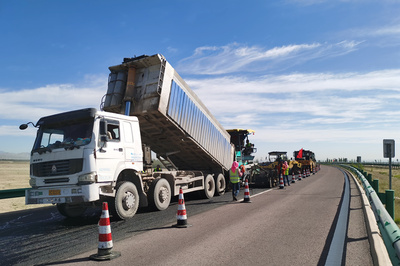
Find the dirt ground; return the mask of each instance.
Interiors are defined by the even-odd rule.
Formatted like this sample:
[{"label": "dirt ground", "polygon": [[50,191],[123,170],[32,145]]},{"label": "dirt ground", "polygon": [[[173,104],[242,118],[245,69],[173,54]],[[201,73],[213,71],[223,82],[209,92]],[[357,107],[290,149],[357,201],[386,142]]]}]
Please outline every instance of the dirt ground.
[{"label": "dirt ground", "polygon": [[[19,188],[29,188],[29,161],[0,161],[0,190],[14,189]],[[4,199],[0,199],[0,213],[41,207],[44,206],[50,206],[48,205],[25,205],[25,197],[20,197],[18,198]]]}]

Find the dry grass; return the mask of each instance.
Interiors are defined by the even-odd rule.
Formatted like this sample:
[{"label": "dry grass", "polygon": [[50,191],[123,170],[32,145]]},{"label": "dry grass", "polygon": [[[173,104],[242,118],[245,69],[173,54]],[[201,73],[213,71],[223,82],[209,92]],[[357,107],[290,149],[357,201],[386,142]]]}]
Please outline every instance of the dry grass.
[{"label": "dry grass", "polygon": [[0,185],[0,190],[8,189],[21,188],[25,188],[29,187],[29,162],[25,161],[0,161],[0,176],[1,180]]},{"label": "dry grass", "polygon": [[[384,192],[389,189],[389,168],[387,167],[378,167],[364,166],[364,171],[368,172],[367,173],[372,175],[372,180],[376,179],[379,180],[379,192]],[[397,225],[400,225],[400,169],[392,169],[392,190],[394,190],[395,196],[395,219],[394,219]]]},{"label": "dry grass", "polygon": [[[29,161],[0,161],[0,190],[12,189],[21,188],[29,188]],[[43,204],[35,205],[25,205],[25,197],[18,197],[20,198],[0,199],[0,213],[2,213],[27,209],[36,208],[50,205],[41,205]]]}]

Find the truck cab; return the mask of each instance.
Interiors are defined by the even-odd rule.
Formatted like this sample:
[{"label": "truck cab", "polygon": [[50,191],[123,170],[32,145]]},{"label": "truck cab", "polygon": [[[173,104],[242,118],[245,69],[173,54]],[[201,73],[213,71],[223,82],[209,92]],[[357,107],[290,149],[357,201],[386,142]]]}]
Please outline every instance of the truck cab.
[{"label": "truck cab", "polygon": [[[130,172],[132,177],[138,178],[139,174],[143,169],[143,157],[138,118],[111,113],[98,111],[92,107],[41,118],[37,123],[38,131],[31,153],[30,166],[30,184],[33,188],[26,191],[26,204],[36,204],[51,203],[56,204],[60,212],[67,216],[76,216],[84,211],[86,207],[97,201],[102,197],[115,197],[115,186],[119,176],[123,176]],[[139,189],[139,193],[143,193],[143,189]]]}]

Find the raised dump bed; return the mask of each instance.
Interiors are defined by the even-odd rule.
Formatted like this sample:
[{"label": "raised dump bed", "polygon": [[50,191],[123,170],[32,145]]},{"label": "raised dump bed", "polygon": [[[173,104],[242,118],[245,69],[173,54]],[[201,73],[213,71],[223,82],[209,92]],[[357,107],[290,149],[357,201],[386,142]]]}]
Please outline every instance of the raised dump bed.
[{"label": "raised dump bed", "polygon": [[[230,168],[234,155],[234,148],[230,142],[230,136],[195,94],[161,54],[150,56],[144,56],[127,59],[120,65],[109,67],[110,71],[108,90],[105,99],[103,109],[110,112],[125,113],[125,100],[132,101],[133,105],[130,110],[130,115],[139,117],[140,129],[143,143],[150,147],[152,151],[164,158],[168,157],[179,170],[199,170],[217,173],[221,173],[221,168],[226,170]],[[134,75],[134,84],[131,78],[127,75]],[[125,90],[128,85],[131,89]]]}]

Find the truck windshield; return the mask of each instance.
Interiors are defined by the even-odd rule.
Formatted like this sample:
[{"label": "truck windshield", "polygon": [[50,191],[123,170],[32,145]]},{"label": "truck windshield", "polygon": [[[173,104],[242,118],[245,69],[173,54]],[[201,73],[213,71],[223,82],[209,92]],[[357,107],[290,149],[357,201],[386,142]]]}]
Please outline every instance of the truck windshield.
[{"label": "truck windshield", "polygon": [[86,145],[90,142],[92,138],[93,126],[93,119],[82,121],[72,123],[46,124],[41,125],[37,135],[33,151],[50,151],[57,148],[73,149],[81,146]]}]

